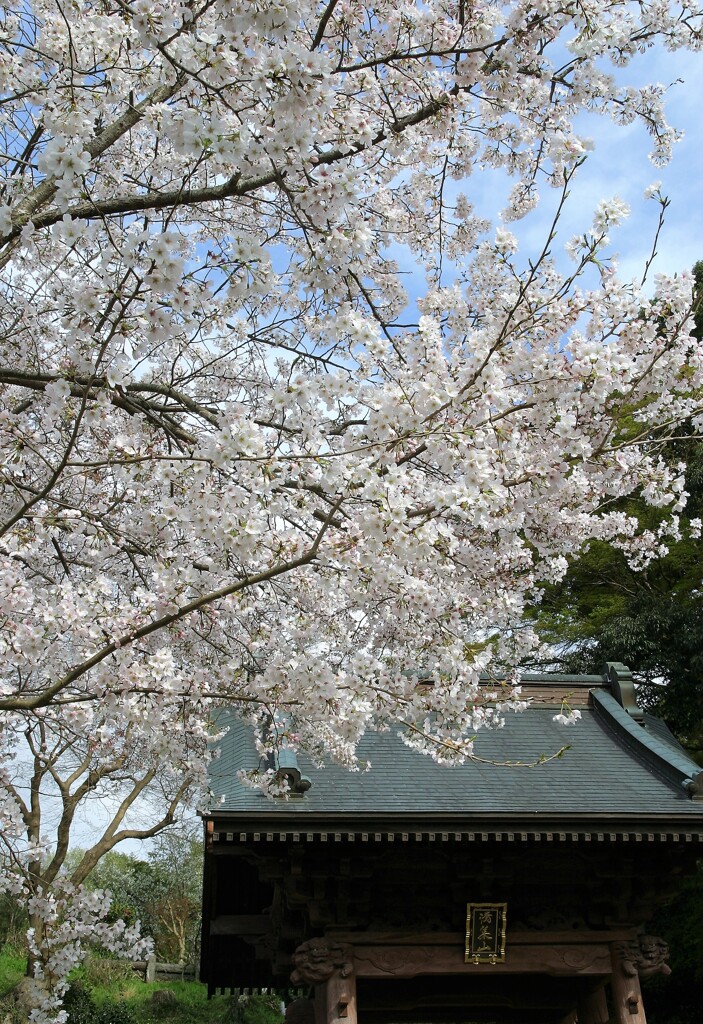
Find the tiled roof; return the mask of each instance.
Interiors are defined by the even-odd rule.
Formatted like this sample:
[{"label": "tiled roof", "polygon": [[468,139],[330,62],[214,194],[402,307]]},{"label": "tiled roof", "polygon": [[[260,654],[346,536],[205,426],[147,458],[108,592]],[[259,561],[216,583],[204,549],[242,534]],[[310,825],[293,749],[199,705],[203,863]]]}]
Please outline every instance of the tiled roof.
[{"label": "tiled roof", "polygon": [[[665,742],[649,715],[646,729],[633,720],[606,689],[595,689],[577,725],[567,727],[554,722],[555,706],[533,706],[524,712],[508,716],[504,729],[480,731],[473,752],[487,763],[474,760],[458,766],[443,766],[405,746],[396,734],[369,732],[360,745],[360,758],[371,763],[370,771],[350,772],[331,763],[320,769],[301,752],[297,755],[299,770],[311,779],[311,788],[301,797],[272,800],[238,782],[237,771],[257,768],[259,762],[250,729],[232,716],[228,718],[229,731],[221,743],[221,755],[211,769],[212,815],[260,815],[272,821],[282,817],[303,822],[317,816],[343,821],[351,816],[372,816],[389,822],[402,816],[448,816],[464,823],[496,817],[522,818],[541,816],[552,820],[615,816],[619,819],[682,818],[703,827],[703,802],[691,799],[692,782],[700,768],[677,746]],[[533,762],[556,753],[566,743],[570,747],[560,758],[532,767],[511,767],[500,764],[506,761]]]}]

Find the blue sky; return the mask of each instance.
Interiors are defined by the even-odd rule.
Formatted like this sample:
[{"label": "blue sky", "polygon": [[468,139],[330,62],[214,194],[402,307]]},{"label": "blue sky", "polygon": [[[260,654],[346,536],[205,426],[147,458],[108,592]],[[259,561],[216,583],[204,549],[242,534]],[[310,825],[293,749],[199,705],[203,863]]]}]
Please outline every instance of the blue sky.
[{"label": "blue sky", "polygon": [[[665,227],[659,242],[654,271],[669,273],[689,269],[703,254],[703,55],[654,50],[621,73],[622,80],[635,85],[656,82],[672,84],[666,106],[669,124],[685,133],[684,139],[675,146],[672,161],[664,167],[657,167],[648,159],[652,141],[641,123],[619,126],[602,116],[584,115],[577,121],[580,134],[593,140],[595,146],[574,182],[562,226],[559,242],[562,246],[575,234],[580,233],[590,225],[591,214],[601,199],[617,195],[631,206],[631,217],[611,235],[612,248],[620,254],[619,265],[623,278],[640,277],[651,246],[659,211],[658,204],[643,199],[644,190],[655,181],[662,181],[662,193],[671,199]],[[522,222],[508,226],[520,237],[522,254],[530,255],[544,240],[547,216],[555,197],[544,190],[541,206]]]},{"label": "blue sky", "polygon": [[[571,185],[569,197],[560,222],[558,237],[550,249],[561,271],[568,273],[575,267],[563,249],[568,240],[589,230],[598,202],[616,196],[628,203],[631,216],[610,233],[609,252],[617,254],[620,278],[639,283],[652,248],[660,211],[659,203],[644,197],[645,189],[661,181],[661,193],[670,199],[664,227],[658,241],[657,256],[649,272],[647,290],[651,292],[655,273],[675,274],[689,269],[703,257],[703,53],[672,52],[657,47],[638,57],[625,69],[606,68],[624,85],[641,86],[655,82],[669,87],[665,106],[669,125],[685,134],[674,147],[671,163],[658,167],[648,157],[654,145],[644,125],[638,121],[623,127],[603,115],[583,114],[576,120],[578,135],[593,142],[593,148]],[[561,191],[542,184],[539,206],[523,220],[505,225],[519,239],[518,268],[541,254]],[[503,172],[476,169],[468,180],[450,183],[450,192],[464,191],[478,213],[497,225],[513,181]],[[408,307],[400,319],[406,322],[417,318],[416,299],[426,293],[425,275],[406,248],[394,243],[389,252],[405,273],[404,283],[408,293]],[[456,268],[446,261],[442,283],[449,284]],[[595,270],[584,284],[598,284]]]}]

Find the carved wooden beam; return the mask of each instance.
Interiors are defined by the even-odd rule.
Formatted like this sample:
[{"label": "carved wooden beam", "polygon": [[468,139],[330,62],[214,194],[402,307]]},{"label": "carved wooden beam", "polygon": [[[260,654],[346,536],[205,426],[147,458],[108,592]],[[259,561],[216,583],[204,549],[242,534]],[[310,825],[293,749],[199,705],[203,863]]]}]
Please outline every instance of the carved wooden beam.
[{"label": "carved wooden beam", "polygon": [[668,965],[669,953],[669,948],[666,942],[657,936],[641,934],[629,941],[615,942],[612,948],[614,958],[618,965],[619,970],[625,977],[632,977],[637,976],[646,978],[658,973],[670,974],[671,970]]},{"label": "carved wooden beam", "polygon": [[[400,946],[405,945],[461,947],[464,941],[464,933],[459,931],[417,931],[406,929],[365,930],[362,935],[356,930],[335,927],[327,929],[326,935],[329,940],[341,943],[353,944],[363,938],[363,945]],[[638,929],[634,926],[623,926],[606,929],[534,930],[508,930],[507,937],[508,946],[538,945],[542,946],[555,945],[580,946],[638,939]]]},{"label": "carved wooden beam", "polygon": [[267,915],[219,915],[210,921],[210,935],[234,935],[244,937],[264,934],[271,931],[271,918]]},{"label": "carved wooden beam", "polygon": [[476,964],[464,962],[463,949],[429,945],[370,946],[364,945],[355,946],[353,952],[356,975],[363,978],[384,977],[406,978],[421,975],[462,975],[481,974],[486,975],[536,973],[558,977],[607,976],[611,971],[611,958],[609,946],[604,943],[575,945],[508,945],[505,962],[493,964],[485,963]]}]

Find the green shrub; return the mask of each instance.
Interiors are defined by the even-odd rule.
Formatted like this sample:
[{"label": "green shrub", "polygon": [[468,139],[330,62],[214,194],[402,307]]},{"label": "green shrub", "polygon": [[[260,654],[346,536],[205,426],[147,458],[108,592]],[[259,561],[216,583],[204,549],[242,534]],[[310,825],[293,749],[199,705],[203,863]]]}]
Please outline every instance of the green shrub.
[{"label": "green shrub", "polygon": [[16,898],[8,894],[1,894],[0,899],[0,944],[11,947],[24,949],[26,942],[26,930],[29,923],[26,909],[20,905]]},{"label": "green shrub", "polygon": [[79,980],[75,980],[71,984],[64,998],[64,1008],[67,1012],[69,1024],[94,1024],[94,1017],[96,1010],[96,1006],[89,988]]},{"label": "green shrub", "polygon": [[280,1008],[280,997],[274,993],[247,996],[233,996],[231,1000],[230,1009],[226,1019],[229,1024],[282,1024],[283,1018]]},{"label": "green shrub", "polygon": [[89,953],[78,971],[77,976],[85,986],[91,989],[99,989],[112,987],[132,978],[134,972],[130,963],[95,953]]},{"label": "green shrub", "polygon": [[108,1002],[97,1005],[88,986],[77,980],[72,983],[64,999],[64,1007],[68,1013],[68,1024],[146,1024],[143,1014],[138,1016],[135,1010],[125,1002]]},{"label": "green shrub", "polygon": [[144,1024],[144,1016],[138,1017],[134,1009],[125,1003],[107,1003],[99,1006],[91,1024]]}]

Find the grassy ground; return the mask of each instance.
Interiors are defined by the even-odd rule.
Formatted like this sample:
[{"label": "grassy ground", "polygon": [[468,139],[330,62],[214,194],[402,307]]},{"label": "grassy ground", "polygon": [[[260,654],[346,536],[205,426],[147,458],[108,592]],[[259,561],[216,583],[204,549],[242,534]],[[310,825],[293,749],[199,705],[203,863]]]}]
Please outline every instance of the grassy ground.
[{"label": "grassy ground", "polygon": [[24,974],[26,962],[24,957],[16,950],[11,947],[3,949],[0,953],[0,1000],[20,981]]},{"label": "grassy ground", "polygon": [[[77,971],[66,1004],[69,1014],[69,1024],[207,1024],[279,1024],[282,1020],[274,998],[261,997],[242,1002],[228,996],[217,996],[207,1000],[207,987],[196,982],[165,982],[145,983],[124,964],[90,956],[84,967]],[[22,1014],[14,1005],[12,990],[24,977],[25,961],[18,951],[6,948],[0,954],[0,1024],[26,1024],[26,1011]],[[167,1002],[154,994],[165,990],[172,993]]]},{"label": "grassy ground", "polygon": [[[235,1024],[236,1018],[232,1000],[228,997],[218,996],[208,1001],[206,987],[196,982],[165,982],[145,983],[137,979],[111,985],[106,988],[90,990],[97,1013],[85,1013],[85,1024],[114,1024],[132,1024],[132,1021],[147,1024],[154,1022],[176,1024]],[[173,1001],[163,1004],[154,1003],[154,993],[165,991],[173,993]],[[77,1024],[84,1024],[82,1011]],[[69,1024],[74,1016],[69,1008]]]}]

